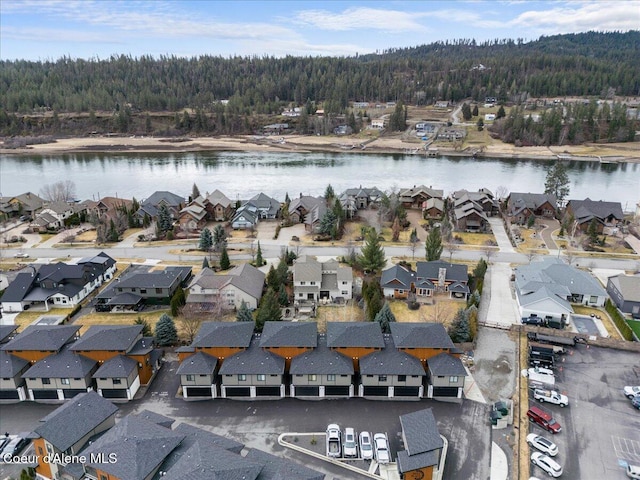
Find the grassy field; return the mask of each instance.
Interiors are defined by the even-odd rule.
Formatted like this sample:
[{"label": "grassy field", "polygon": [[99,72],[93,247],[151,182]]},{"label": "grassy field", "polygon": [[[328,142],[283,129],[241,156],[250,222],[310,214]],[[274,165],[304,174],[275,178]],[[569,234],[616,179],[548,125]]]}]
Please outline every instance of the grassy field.
[{"label": "grassy field", "polygon": [[640,338],[640,320],[627,320],[627,323],[629,326],[635,333],[638,338]]},{"label": "grassy field", "polygon": [[422,304],[418,310],[409,310],[406,302],[398,300],[389,302],[392,311],[396,318],[396,322],[417,323],[421,322],[428,323],[434,322],[441,323],[446,327],[450,325],[458,309],[466,307],[466,303],[462,301],[449,299],[445,296],[436,296],[433,305],[428,305]]},{"label": "grassy field", "polygon": [[462,238],[465,245],[475,245],[484,246],[489,245],[488,241],[489,242],[494,242],[492,244],[496,244],[495,237],[492,233],[482,233],[460,232],[454,232],[453,235]]},{"label": "grassy field", "polygon": [[343,306],[318,306],[316,319],[318,326],[318,333],[326,333],[326,326],[327,322],[341,322],[364,321],[364,311],[356,305],[350,303]]},{"label": "grassy field", "polygon": [[38,311],[31,311],[33,310],[24,311],[18,314],[15,320],[15,325],[18,325],[20,331],[21,331],[32,323],[38,318],[45,315],[54,316],[63,315],[65,316],[72,312],[72,308],[54,308],[48,311],[50,312]]}]

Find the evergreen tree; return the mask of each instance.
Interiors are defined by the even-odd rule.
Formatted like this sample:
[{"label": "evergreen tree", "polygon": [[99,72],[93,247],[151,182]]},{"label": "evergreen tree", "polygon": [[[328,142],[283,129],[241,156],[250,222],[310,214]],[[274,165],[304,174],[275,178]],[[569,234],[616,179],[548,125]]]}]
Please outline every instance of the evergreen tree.
[{"label": "evergreen tree", "polygon": [[472,114],[471,109],[468,103],[464,103],[462,107],[462,112],[463,118],[466,122],[472,119]]},{"label": "evergreen tree", "polygon": [[262,298],[256,316],[256,331],[261,332],[266,321],[280,321],[282,318],[282,313],[277,294],[272,288],[269,288]]},{"label": "evergreen tree", "polygon": [[174,317],[178,315],[180,311],[181,307],[183,307],[186,303],[186,297],[184,291],[182,287],[178,287],[174,293],[170,301],[171,313]]},{"label": "evergreen tree", "polygon": [[277,272],[273,264],[270,267],[268,272],[266,276],[266,282],[267,286],[274,289],[274,290],[278,290],[281,283]]},{"label": "evergreen tree", "polygon": [[223,270],[228,270],[231,266],[230,260],[228,255],[226,243],[222,246],[222,251],[220,259],[220,268]]},{"label": "evergreen tree", "polygon": [[548,170],[545,183],[545,194],[553,194],[557,199],[559,204],[562,205],[564,200],[569,194],[570,188],[570,184],[565,165],[558,159]]},{"label": "evergreen tree", "polygon": [[456,314],[452,323],[449,329],[449,335],[454,343],[461,343],[470,341],[471,337],[471,332],[468,312],[463,309],[459,309]]},{"label": "evergreen tree", "polygon": [[383,333],[390,333],[390,328],[389,324],[396,321],[395,317],[391,310],[388,302],[385,302],[374,318],[374,321],[378,322],[380,325]]},{"label": "evergreen tree", "polygon": [[321,221],[318,231],[321,235],[331,235],[335,231],[336,217],[332,210],[327,210]]},{"label": "evergreen tree", "polygon": [[286,251],[284,256],[280,258],[278,265],[276,269],[278,280],[281,285],[287,285],[289,278],[289,273],[287,261],[288,255]]},{"label": "evergreen tree", "polygon": [[158,229],[162,235],[163,234],[169,231],[172,227],[173,221],[169,210],[166,204],[162,204],[158,210]]},{"label": "evergreen tree", "polygon": [[384,301],[380,286],[377,281],[373,281],[369,284],[367,300],[365,300],[365,316],[368,321],[374,321],[378,313],[381,309]]},{"label": "evergreen tree", "polygon": [[472,116],[478,116],[479,112],[478,105],[476,104],[475,103],[472,112]]},{"label": "evergreen tree", "polygon": [[192,200],[194,200],[201,195],[198,187],[197,186],[195,182],[192,187],[192,192],[191,197],[192,195]]},{"label": "evergreen tree", "polygon": [[435,227],[430,230],[428,237],[425,242],[425,246],[426,260],[431,261],[439,260],[442,254],[443,250],[442,238],[440,232],[440,228]]},{"label": "evergreen tree", "polygon": [[259,240],[257,244],[256,260],[255,262],[257,267],[259,267],[265,264],[262,254],[262,252]]},{"label": "evergreen tree", "polygon": [[202,263],[202,269],[209,268],[209,263],[207,257],[205,256]]},{"label": "evergreen tree", "polygon": [[213,245],[215,252],[220,251],[225,244],[226,246],[227,233],[222,225],[217,225],[214,229],[212,237]]},{"label": "evergreen tree", "polygon": [[253,316],[251,312],[248,307],[247,303],[243,300],[237,312],[236,316],[236,320],[239,322],[252,322],[254,321]]},{"label": "evergreen tree", "polygon": [[289,300],[285,285],[284,284],[280,284],[278,292],[278,301],[281,306],[286,306],[289,304]]},{"label": "evergreen tree", "polygon": [[496,119],[500,119],[505,117],[506,115],[506,113],[504,107],[501,105],[496,115]]},{"label": "evergreen tree", "polygon": [[477,127],[478,131],[483,131],[484,127],[484,120],[481,118],[479,118],[477,122]]},{"label": "evergreen tree", "polygon": [[531,229],[532,228],[534,227],[535,223],[535,216],[536,215],[532,214],[528,217],[527,222],[527,228]]},{"label": "evergreen tree", "polygon": [[589,241],[591,245],[598,243],[597,222],[597,221],[594,217],[589,224],[587,234],[588,232]]},{"label": "evergreen tree", "polygon": [[473,271],[473,277],[477,279],[483,279],[487,270],[488,266],[487,262],[482,258],[478,261],[478,262],[476,266]]},{"label": "evergreen tree", "polygon": [[164,312],[159,319],[155,327],[155,339],[157,345],[162,346],[170,346],[175,344],[178,339],[177,330],[173,319]]},{"label": "evergreen tree", "polygon": [[153,335],[152,334],[151,328],[149,324],[145,319],[140,316],[138,316],[136,320],[134,322],[135,325],[142,325],[143,327],[142,332],[141,332],[144,337],[148,337]]},{"label": "evergreen tree", "polygon": [[386,262],[384,249],[380,243],[377,233],[374,229],[371,229],[366,233],[365,244],[362,248],[361,254],[359,257],[359,263],[364,270],[372,272],[378,272],[383,268]]},{"label": "evergreen tree", "polygon": [[209,251],[213,244],[213,240],[211,232],[208,228],[204,228],[201,232],[198,245],[199,250],[204,251]]}]

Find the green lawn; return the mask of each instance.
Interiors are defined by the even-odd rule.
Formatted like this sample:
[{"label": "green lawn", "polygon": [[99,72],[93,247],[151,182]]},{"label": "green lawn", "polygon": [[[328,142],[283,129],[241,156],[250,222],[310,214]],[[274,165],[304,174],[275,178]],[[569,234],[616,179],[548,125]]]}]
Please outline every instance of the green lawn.
[{"label": "green lawn", "polygon": [[627,323],[634,332],[637,337],[640,338],[640,320],[627,320]]}]

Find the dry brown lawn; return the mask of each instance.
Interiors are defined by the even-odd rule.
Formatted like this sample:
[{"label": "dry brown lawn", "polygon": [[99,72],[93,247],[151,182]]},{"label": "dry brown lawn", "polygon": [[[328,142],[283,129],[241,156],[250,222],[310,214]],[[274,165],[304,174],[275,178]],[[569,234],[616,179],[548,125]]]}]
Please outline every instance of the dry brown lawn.
[{"label": "dry brown lawn", "polygon": [[318,306],[316,320],[319,333],[326,333],[326,326],[327,322],[341,322],[364,321],[364,311],[355,304],[350,303],[343,306]]},{"label": "dry brown lawn", "polygon": [[18,314],[15,320],[15,324],[19,327],[18,331],[22,331],[28,326],[32,323],[38,318],[42,316],[54,316],[63,315],[65,316],[72,312],[72,308],[51,308],[48,312],[42,311],[34,311],[32,310],[24,311]]},{"label": "dry brown lawn", "polygon": [[465,245],[474,245],[485,246],[489,244],[486,242],[493,242],[495,245],[495,236],[491,233],[482,233],[460,232],[454,232],[453,235],[457,236],[462,238]]},{"label": "dry brown lawn", "polygon": [[391,310],[396,318],[396,322],[417,323],[421,322],[426,323],[442,323],[445,327],[449,327],[453,320],[458,309],[467,307],[465,301],[450,299],[445,295],[435,297],[434,305],[428,305],[422,304],[418,310],[409,310],[406,301],[396,300],[389,301]]},{"label": "dry brown lawn", "polygon": [[93,242],[97,239],[97,234],[96,230],[89,230],[75,236],[75,242]]}]

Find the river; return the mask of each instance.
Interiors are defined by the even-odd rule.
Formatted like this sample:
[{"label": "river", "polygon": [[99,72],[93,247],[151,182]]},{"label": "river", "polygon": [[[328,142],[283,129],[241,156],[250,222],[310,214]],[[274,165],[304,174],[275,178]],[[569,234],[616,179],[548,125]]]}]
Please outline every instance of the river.
[{"label": "river", "polygon": [[[515,192],[543,192],[549,162],[517,159],[427,158],[415,155],[326,153],[206,152],[190,153],[111,153],[107,154],[89,153],[48,156],[22,156],[0,155],[0,195],[9,196],[29,191],[39,193],[44,185],[61,180],[74,181],[78,199],[96,199],[103,196],[144,199],[157,190],[168,190],[187,197],[195,182],[203,194],[218,189],[232,199],[246,199],[261,191],[282,201],[287,192],[291,198],[300,194],[321,195],[329,183],[338,193],[349,187],[367,186],[389,191],[423,184],[444,191],[446,195],[458,189],[476,190],[483,187],[495,191],[499,185]],[[571,187],[569,198],[614,201],[620,201],[624,210],[633,209],[640,196],[640,165],[573,161],[566,164]]]}]

